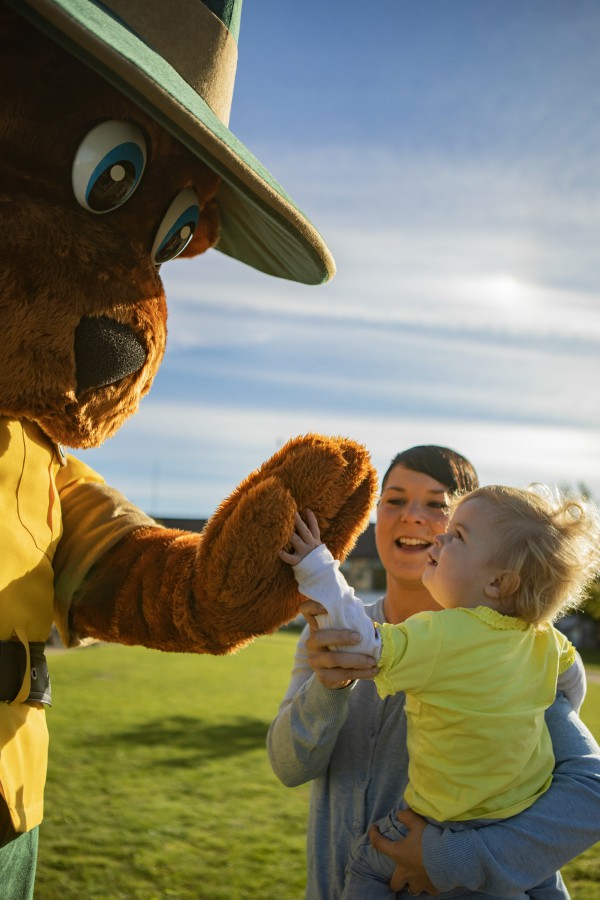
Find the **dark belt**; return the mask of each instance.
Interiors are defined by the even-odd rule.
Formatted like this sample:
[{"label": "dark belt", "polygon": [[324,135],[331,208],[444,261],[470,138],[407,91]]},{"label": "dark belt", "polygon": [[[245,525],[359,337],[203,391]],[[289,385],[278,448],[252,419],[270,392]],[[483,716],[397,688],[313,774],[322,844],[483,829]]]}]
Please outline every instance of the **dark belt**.
[{"label": "dark belt", "polygon": [[[21,688],[26,671],[26,649],[20,641],[0,641],[0,701],[11,701],[16,698]],[[30,691],[25,701],[33,701],[48,705],[51,705],[51,690],[50,681],[45,653],[45,642],[29,642],[30,656]]]}]

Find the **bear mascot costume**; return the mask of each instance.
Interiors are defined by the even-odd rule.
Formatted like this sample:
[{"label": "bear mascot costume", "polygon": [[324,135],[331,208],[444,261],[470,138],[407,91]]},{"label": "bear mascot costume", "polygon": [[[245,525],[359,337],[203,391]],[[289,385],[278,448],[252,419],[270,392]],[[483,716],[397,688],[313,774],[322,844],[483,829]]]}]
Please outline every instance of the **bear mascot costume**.
[{"label": "bear mascot costume", "polygon": [[2,106],[0,114],[0,302],[2,333],[0,375],[0,897],[32,897],[47,758],[46,707],[51,699],[44,647],[54,620],[67,647],[92,639],[184,652],[226,654],[295,617],[301,601],[290,569],[276,554],[288,544],[297,510],[314,509],[324,538],[337,558],[343,560],[366,525],[375,490],[375,474],[365,449],[351,440],[312,434],[293,439],[244,481],[218,509],[201,535],[162,528],[64,448],[96,447],[117,431],[149,389],[166,347],[166,302],[158,268],[175,257],[196,255],[213,247],[266,273],[309,284],[324,283],[334,272],[333,261],[320,235],[273,178],[228,129],[241,5],[239,0],[8,0],[0,3]]}]

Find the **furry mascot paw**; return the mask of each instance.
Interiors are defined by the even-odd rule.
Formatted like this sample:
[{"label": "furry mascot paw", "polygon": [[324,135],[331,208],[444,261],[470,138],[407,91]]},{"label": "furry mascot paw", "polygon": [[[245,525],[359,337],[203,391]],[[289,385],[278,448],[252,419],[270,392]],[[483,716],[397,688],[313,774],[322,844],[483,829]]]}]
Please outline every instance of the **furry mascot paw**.
[{"label": "furry mascot paw", "polygon": [[93,569],[90,578],[76,595],[71,608],[72,631],[109,641],[140,644],[164,650],[183,650],[221,654],[243,646],[253,636],[272,631],[296,616],[301,599],[290,567],[280,561],[276,552],[289,544],[296,512],[310,507],[317,515],[322,537],[338,560],[344,560],[367,523],[376,487],[376,476],[365,448],[348,439],[309,435],[290,441],[278,453],[245,480],[211,517],[201,536],[166,529],[142,528],[129,535]]},{"label": "furry mascot paw", "polygon": [[159,269],[173,258],[200,254],[213,247],[266,273],[310,284],[328,281],[336,267],[322,238],[277,182],[227,128],[237,56],[240,0],[27,0],[0,0],[0,73],[3,90],[0,114],[0,315],[3,326],[0,365],[0,727],[0,895],[32,896],[37,828],[42,816],[48,740],[44,709],[51,699],[44,650],[53,620],[67,645],[88,637],[177,651],[227,653],[294,617],[299,600],[292,574],[276,555],[291,535],[295,510],[310,505],[332,550],[342,559],[366,523],[374,491],[374,475],[365,450],[348,440],[309,435],[291,442],[247,479],[217,511],[202,536],[163,529],[64,448],[96,447],[120,428],[150,388],[165,350],[167,306]]}]

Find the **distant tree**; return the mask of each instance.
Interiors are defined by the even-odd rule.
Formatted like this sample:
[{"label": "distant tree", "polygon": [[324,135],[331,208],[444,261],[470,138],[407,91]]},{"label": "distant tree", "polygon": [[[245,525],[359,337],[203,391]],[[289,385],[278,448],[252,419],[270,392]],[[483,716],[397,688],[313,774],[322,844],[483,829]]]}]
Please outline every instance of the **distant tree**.
[{"label": "distant tree", "polygon": [[588,588],[586,600],[584,602],[581,607],[581,612],[597,621],[600,621],[600,573]]},{"label": "distant tree", "polygon": [[[577,611],[597,621],[600,621],[600,573],[598,573],[587,589],[586,598]],[[566,493],[579,495],[586,499],[596,503],[587,485],[583,482],[578,482],[575,491],[569,485],[561,487]]]}]

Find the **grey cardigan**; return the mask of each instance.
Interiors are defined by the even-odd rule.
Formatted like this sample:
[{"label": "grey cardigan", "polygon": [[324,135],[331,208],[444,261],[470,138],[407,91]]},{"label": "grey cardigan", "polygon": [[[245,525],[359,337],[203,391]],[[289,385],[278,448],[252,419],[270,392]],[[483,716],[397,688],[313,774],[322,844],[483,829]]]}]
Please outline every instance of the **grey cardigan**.
[{"label": "grey cardigan", "polygon": [[[291,682],[267,737],[268,756],[275,774],[288,787],[312,781],[307,836],[307,900],[337,900],[341,896],[345,866],[352,841],[369,829],[370,823],[387,814],[402,795],[407,779],[406,729],[403,693],[380,700],[371,681],[358,681],[344,690],[328,690],[315,678],[306,660],[306,628],[298,644]],[[429,825],[423,839],[424,860],[430,879],[445,896],[456,898],[541,898],[551,900],[569,896],[554,871],[600,839],[600,748],[561,694],[546,715],[557,762],[551,787],[531,808],[504,822],[456,833]],[[367,609],[374,621],[385,621],[382,600]],[[534,892],[526,893],[528,886],[539,885]]]}]

